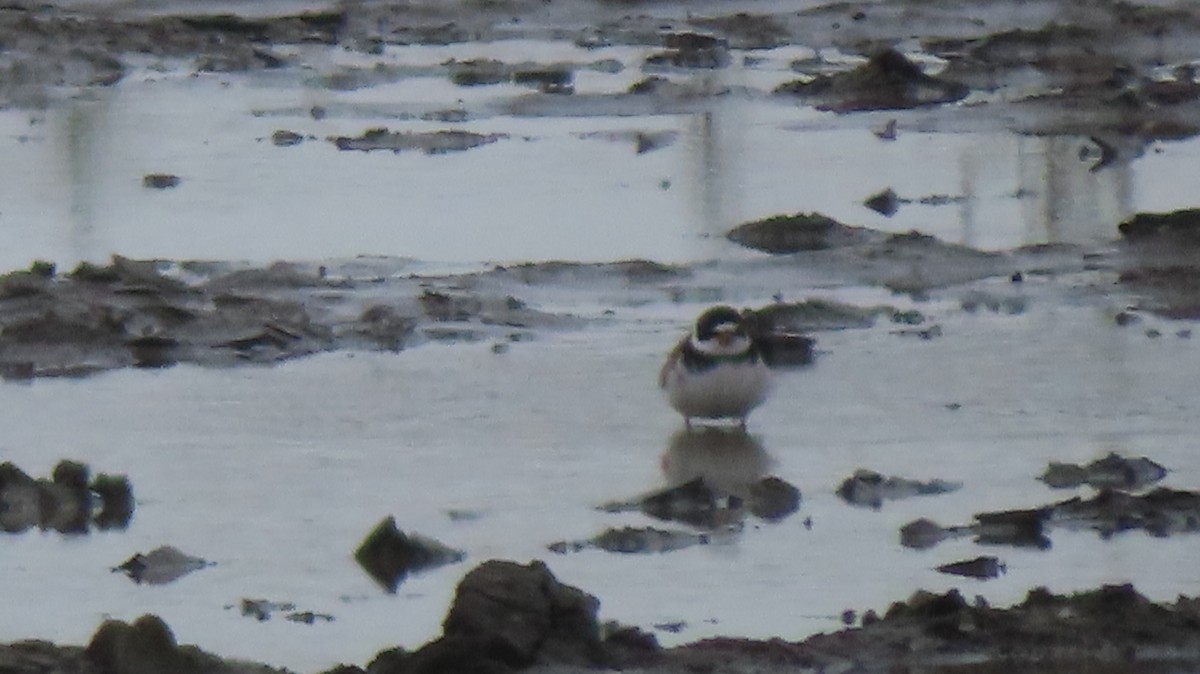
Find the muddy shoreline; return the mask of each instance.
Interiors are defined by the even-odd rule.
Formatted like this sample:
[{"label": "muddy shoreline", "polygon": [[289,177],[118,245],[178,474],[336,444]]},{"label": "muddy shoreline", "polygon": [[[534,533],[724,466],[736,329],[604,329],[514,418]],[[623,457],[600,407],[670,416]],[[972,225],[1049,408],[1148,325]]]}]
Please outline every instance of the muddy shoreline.
[{"label": "muddy shoreline", "polygon": [[[619,671],[652,674],[704,671],[737,673],[814,671],[889,672],[899,669],[922,672],[1065,671],[1141,672],[1189,671],[1200,664],[1200,601],[1182,596],[1172,604],[1149,602],[1131,586],[1107,586],[1066,596],[1035,587],[1021,603],[1010,608],[991,608],[980,597],[971,602],[955,589],[943,594],[920,592],[883,610],[846,611],[847,629],[798,641],[712,638],[664,650],[651,634],[613,622],[599,624],[596,615],[600,600],[582,590],[560,583],[543,564],[492,560],[481,563],[463,579],[445,619],[442,636],[410,652],[402,648],[383,649],[368,664],[346,664],[326,670],[325,674],[432,674],[456,672],[571,674],[593,671]],[[0,645],[0,665],[11,673],[168,671],[195,674],[246,674],[290,671],[259,664],[222,659],[195,646],[179,645],[170,627],[155,615],[144,615],[132,623],[110,620],[101,625],[87,646],[58,646],[39,640]]]}]

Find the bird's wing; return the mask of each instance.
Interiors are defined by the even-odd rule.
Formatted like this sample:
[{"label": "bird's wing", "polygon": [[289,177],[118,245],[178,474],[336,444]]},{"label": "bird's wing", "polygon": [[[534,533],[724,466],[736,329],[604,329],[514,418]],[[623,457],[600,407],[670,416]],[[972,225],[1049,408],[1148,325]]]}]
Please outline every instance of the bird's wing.
[{"label": "bird's wing", "polygon": [[669,373],[681,359],[688,337],[682,338],[670,352],[660,371],[658,380],[660,388],[666,388]]}]

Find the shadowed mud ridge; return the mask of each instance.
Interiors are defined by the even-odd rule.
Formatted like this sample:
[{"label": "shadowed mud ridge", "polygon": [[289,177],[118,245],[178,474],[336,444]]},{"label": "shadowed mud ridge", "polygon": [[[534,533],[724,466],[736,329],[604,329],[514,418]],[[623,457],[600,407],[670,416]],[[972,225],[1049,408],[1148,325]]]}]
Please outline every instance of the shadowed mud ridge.
[{"label": "shadowed mud ridge", "polygon": [[117,257],[108,266],[82,265],[68,275],[56,276],[52,265],[41,264],[0,277],[0,376],[12,380],[59,376],[78,376],[121,367],[161,368],[183,363],[217,366],[277,362],[305,355],[345,348],[396,351],[426,340],[520,339],[534,329],[573,327],[580,322],[569,316],[548,314],[529,308],[517,298],[476,292],[438,292],[436,280],[330,277],[323,266],[279,263],[267,268],[237,268],[223,264],[138,261]]},{"label": "shadowed mud ridge", "polygon": [[[343,665],[327,673],[416,674],[525,671],[558,674],[604,671],[659,673],[718,671],[735,674],[813,671],[891,672],[896,670],[930,672],[1067,671],[1134,672],[1183,671],[1200,665],[1200,600],[1182,597],[1172,604],[1152,603],[1130,586],[1108,586],[1071,595],[1054,595],[1043,589],[1033,589],[1022,603],[1010,608],[991,608],[980,599],[969,603],[956,589],[940,595],[919,591],[908,600],[891,605],[881,616],[869,609],[858,626],[800,641],[713,638],[669,649],[660,648],[654,637],[635,628],[597,621],[600,600],[584,591],[559,582],[544,564],[491,560],[481,564],[463,577],[443,624],[443,635],[412,651],[396,648],[380,651],[366,667]],[[14,674],[34,674],[48,671],[230,673],[283,671],[262,665],[225,660],[192,646],[179,645],[171,629],[157,616],[145,615],[133,622],[106,621],[85,648],[29,641],[0,646],[0,670]]]}]

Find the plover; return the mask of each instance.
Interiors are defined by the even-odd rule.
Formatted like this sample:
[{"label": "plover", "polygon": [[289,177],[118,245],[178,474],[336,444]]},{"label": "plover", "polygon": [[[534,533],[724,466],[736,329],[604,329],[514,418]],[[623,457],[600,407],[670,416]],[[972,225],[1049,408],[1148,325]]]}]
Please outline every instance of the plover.
[{"label": "plover", "polygon": [[691,426],[692,419],[736,419],[743,428],[749,414],[765,400],[770,388],[771,380],[769,369],[763,359],[761,351],[748,332],[741,313],[731,307],[722,305],[710,308],[700,315],[691,334],[685,337],[673,348],[660,372],[659,383],[672,407],[684,416],[686,426]]}]

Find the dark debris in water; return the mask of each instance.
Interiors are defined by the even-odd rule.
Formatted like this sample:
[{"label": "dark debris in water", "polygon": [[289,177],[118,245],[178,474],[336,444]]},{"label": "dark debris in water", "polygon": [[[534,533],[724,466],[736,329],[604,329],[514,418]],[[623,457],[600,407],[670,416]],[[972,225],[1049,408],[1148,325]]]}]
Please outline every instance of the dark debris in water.
[{"label": "dark debris in water", "polygon": [[1124,490],[1138,490],[1158,482],[1166,476],[1167,469],[1146,457],[1124,458],[1115,452],[1084,465],[1055,462],[1051,462],[1043,474],[1038,478],[1052,488],[1074,488],[1085,484],[1098,488],[1110,488]]},{"label": "dark debris in water", "polygon": [[161,585],[173,582],[193,572],[215,564],[202,558],[187,554],[173,546],[165,545],[146,553],[137,553],[121,564],[113,568],[112,572],[123,572],[137,584]]},{"label": "dark debris in water", "polygon": [[949,538],[974,537],[977,543],[1046,549],[1051,547],[1050,533],[1056,528],[1092,530],[1104,539],[1129,530],[1140,530],[1156,538],[1200,531],[1200,493],[1161,487],[1145,494],[1137,495],[1105,487],[1090,500],[1077,497],[1038,508],[977,513],[972,523],[945,527],[927,519],[918,519],[903,526],[900,531],[900,541],[905,547],[921,549],[930,548]]},{"label": "dark debris in water", "polygon": [[665,529],[654,527],[632,527],[608,528],[590,539],[574,541],[559,541],[546,546],[549,551],[559,554],[578,552],[589,549],[597,549],[608,552],[624,554],[640,554],[665,553],[700,545],[728,543],[734,541],[741,534],[741,526],[731,525],[708,531],[696,532],[674,529]]},{"label": "dark debris in water", "polygon": [[962,487],[961,483],[951,482],[938,479],[923,481],[892,476],[884,476],[877,472],[865,469],[859,469],[850,477],[843,481],[836,491],[837,495],[851,505],[880,509],[885,501],[903,499],[912,497],[943,494],[955,491]]},{"label": "dark debris in water", "polygon": [[[241,615],[262,622],[269,620],[277,613],[282,614],[286,621],[310,625],[320,622],[333,622],[335,619],[333,615],[326,613],[320,613],[307,610],[299,610],[293,602],[279,602],[262,599],[243,598],[238,605]],[[226,606],[230,610],[233,606]]]},{"label": "dark debris in water", "polygon": [[1006,571],[1005,564],[993,556],[980,556],[973,559],[944,564],[936,567],[937,571],[946,574],[973,578],[984,580],[998,577]]},{"label": "dark debris in water", "polygon": [[605,504],[599,508],[607,512],[639,511],[658,520],[676,522],[708,530],[715,530],[741,522],[748,512],[766,521],[779,521],[799,511],[801,495],[798,489],[786,481],[774,476],[765,476],[737,486],[737,493],[731,493],[711,484],[702,477],[697,477],[681,484],[656,491],[633,500]]},{"label": "dark debris in water", "polygon": [[159,174],[148,174],[143,177],[143,186],[147,188],[158,189],[164,189],[173,188],[179,185],[181,180],[178,176],[171,174]]},{"label": "dark debris in water", "polygon": [[339,150],[368,152],[378,150],[391,151],[395,153],[410,150],[417,150],[432,155],[463,151],[490,144],[507,137],[505,134],[483,134],[457,129],[428,132],[392,132],[383,127],[366,130],[361,136],[355,137],[340,136],[329,139]]}]

